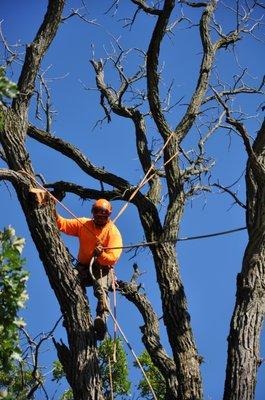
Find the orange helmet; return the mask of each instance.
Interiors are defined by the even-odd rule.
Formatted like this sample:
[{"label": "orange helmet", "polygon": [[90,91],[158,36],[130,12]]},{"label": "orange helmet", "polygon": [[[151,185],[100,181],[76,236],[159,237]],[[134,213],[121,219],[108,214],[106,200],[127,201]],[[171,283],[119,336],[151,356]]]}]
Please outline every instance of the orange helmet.
[{"label": "orange helmet", "polygon": [[92,212],[93,214],[96,210],[104,212],[109,215],[110,215],[112,211],[112,207],[109,201],[108,201],[104,199],[100,199],[96,200],[92,207]]}]

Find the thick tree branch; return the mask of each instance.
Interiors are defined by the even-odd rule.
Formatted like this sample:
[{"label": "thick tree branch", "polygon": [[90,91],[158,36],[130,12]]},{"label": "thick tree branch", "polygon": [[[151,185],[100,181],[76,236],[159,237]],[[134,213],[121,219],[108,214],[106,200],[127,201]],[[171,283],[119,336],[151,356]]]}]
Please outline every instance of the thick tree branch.
[{"label": "thick tree branch", "polygon": [[122,192],[131,189],[130,184],[125,180],[120,177],[109,172],[104,169],[94,166],[82,153],[82,152],[72,145],[57,137],[52,136],[46,132],[36,128],[35,126],[29,125],[27,133],[30,137],[58,151],[72,160],[86,173],[93,178],[115,187]]},{"label": "thick tree branch", "polygon": [[228,338],[228,352],[224,396],[224,400],[231,400],[231,394],[234,399],[253,399],[255,396],[255,388],[257,376],[257,370],[261,363],[260,352],[260,336],[264,318],[265,308],[265,262],[264,218],[265,212],[265,187],[264,183],[265,169],[265,121],[262,125],[253,144],[252,149],[263,173],[263,181],[260,180],[260,174],[256,172],[257,168],[253,160],[252,154],[249,155],[246,172],[247,198],[247,211],[246,215],[249,241],[245,251],[241,272],[237,275],[237,285],[236,302],[230,326],[230,332]]},{"label": "thick tree branch", "polygon": [[12,107],[18,112],[26,112],[29,102],[34,90],[35,82],[36,78],[42,59],[56,34],[61,18],[64,5],[64,0],[49,0],[47,11],[42,24],[39,29],[35,38],[31,44],[27,46],[25,58],[23,66],[17,86],[18,88],[19,94],[13,101]]},{"label": "thick tree branch", "polygon": [[[159,132],[164,140],[165,144],[169,139],[170,141],[164,149],[164,164],[170,159],[172,160],[165,166],[165,170],[169,194],[170,204],[173,204],[175,199],[182,191],[182,185],[179,179],[180,171],[177,163],[178,149],[177,137],[172,132],[164,116],[160,100],[159,89],[159,75],[158,70],[160,50],[161,43],[166,32],[170,17],[175,5],[175,1],[171,0],[165,0],[163,9],[157,20],[147,52],[147,92],[150,109],[154,120]],[[176,214],[176,210],[174,206],[174,210],[169,210],[170,219]],[[181,200],[177,203],[182,204]]]},{"label": "thick tree branch", "polygon": [[47,188],[53,189],[55,192],[62,193],[73,193],[80,197],[80,198],[84,200],[91,199],[98,199],[103,197],[109,200],[123,200],[127,198],[126,194],[122,194],[118,191],[114,190],[110,191],[104,190],[105,191],[86,188],[81,186],[70,182],[59,181],[52,183],[46,183],[44,186]]},{"label": "thick tree branch", "polygon": [[[122,97],[128,88],[129,82],[133,81],[134,78],[139,76],[143,73],[141,71],[135,74],[135,77],[131,78],[125,77],[124,72],[120,72],[122,79],[122,84],[118,92],[116,92],[105,83],[103,63],[100,61],[91,60],[91,64],[92,64],[96,73],[96,81],[98,89],[101,94],[101,103],[106,113],[106,108],[104,105],[104,99],[105,97],[112,111],[116,114],[125,118],[129,118],[133,121],[135,128],[136,145],[138,156],[145,175],[152,165],[152,163],[146,135],[146,128],[145,119],[142,113],[137,108],[125,106],[122,102]],[[149,182],[150,189],[148,195],[149,198],[156,203],[158,203],[160,198],[161,186],[159,178],[155,174]],[[117,62],[114,66],[118,69]]]},{"label": "thick tree branch", "polygon": [[207,3],[205,2],[197,2],[199,3],[192,2],[185,0],[180,0],[180,3],[182,3],[191,7],[198,8],[202,7],[206,7],[207,5]]},{"label": "thick tree branch", "polygon": [[142,10],[148,14],[155,15],[159,15],[161,14],[161,10],[157,9],[153,7],[149,7],[144,0],[131,0],[132,2],[133,3],[138,6],[138,8]]},{"label": "thick tree branch", "polygon": [[190,103],[184,116],[180,122],[177,126],[175,131],[180,143],[184,139],[192,126],[201,106],[205,93],[208,87],[209,78],[211,72],[215,54],[213,45],[211,40],[209,28],[210,21],[217,4],[217,0],[211,0],[208,4],[203,13],[200,22],[200,32],[203,49],[203,56],[196,88],[192,96]]},{"label": "thick tree branch", "polygon": [[148,99],[152,116],[157,126],[160,133],[165,140],[171,134],[171,130],[163,114],[159,94],[159,76],[158,71],[160,48],[161,43],[166,31],[169,20],[170,17],[175,5],[175,0],[165,0],[163,9],[161,13],[158,18],[157,22],[154,29],[147,53],[147,79]]},{"label": "thick tree branch", "polygon": [[137,307],[143,318],[145,324],[141,328],[143,335],[142,340],[145,346],[148,351],[155,366],[159,369],[163,376],[166,382],[170,377],[172,380],[172,374],[175,375],[176,371],[175,365],[173,361],[166,353],[160,341],[159,330],[159,322],[157,316],[154,311],[151,304],[147,299],[146,295],[139,293],[137,284],[133,283],[129,283],[122,281],[118,281],[118,289],[121,293],[124,296]]},{"label": "thick tree branch", "polygon": [[0,169],[0,180],[7,180],[9,181],[15,185],[29,185],[29,180],[22,174],[21,173],[6,169]]}]

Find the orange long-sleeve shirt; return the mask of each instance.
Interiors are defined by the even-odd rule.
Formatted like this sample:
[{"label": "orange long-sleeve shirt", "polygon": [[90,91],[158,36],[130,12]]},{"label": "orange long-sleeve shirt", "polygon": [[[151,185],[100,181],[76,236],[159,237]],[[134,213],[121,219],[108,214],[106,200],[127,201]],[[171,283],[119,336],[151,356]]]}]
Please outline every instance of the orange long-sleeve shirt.
[{"label": "orange long-sleeve shirt", "polygon": [[[93,255],[93,253],[98,241],[105,247],[122,247],[122,237],[117,227],[110,221],[102,228],[96,227],[93,220],[83,217],[76,219],[66,219],[57,214],[56,222],[59,230],[69,235],[79,237],[79,244],[78,261],[84,265],[88,265]],[[108,249],[103,251],[101,255],[97,257],[97,261],[100,265],[109,266],[114,266],[121,254],[122,249]]]}]

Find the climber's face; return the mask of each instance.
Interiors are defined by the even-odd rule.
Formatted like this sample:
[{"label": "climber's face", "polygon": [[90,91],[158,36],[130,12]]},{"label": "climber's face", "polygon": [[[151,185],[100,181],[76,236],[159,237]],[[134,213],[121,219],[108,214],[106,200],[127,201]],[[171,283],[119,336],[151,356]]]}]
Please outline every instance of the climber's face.
[{"label": "climber's face", "polygon": [[102,227],[106,225],[109,220],[110,213],[108,212],[110,211],[97,207],[93,207],[92,213],[93,215],[93,219],[96,226]]}]

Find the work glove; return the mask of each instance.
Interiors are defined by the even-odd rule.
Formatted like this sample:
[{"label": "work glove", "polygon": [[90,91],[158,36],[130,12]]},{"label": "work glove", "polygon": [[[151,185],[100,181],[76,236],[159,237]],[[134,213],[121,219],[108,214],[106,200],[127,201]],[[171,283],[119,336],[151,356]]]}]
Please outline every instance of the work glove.
[{"label": "work glove", "polygon": [[97,244],[94,250],[94,256],[98,257],[99,256],[101,255],[104,249],[103,250],[103,245],[101,243],[97,243]]}]

